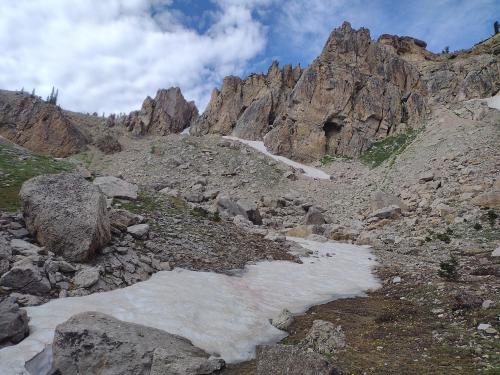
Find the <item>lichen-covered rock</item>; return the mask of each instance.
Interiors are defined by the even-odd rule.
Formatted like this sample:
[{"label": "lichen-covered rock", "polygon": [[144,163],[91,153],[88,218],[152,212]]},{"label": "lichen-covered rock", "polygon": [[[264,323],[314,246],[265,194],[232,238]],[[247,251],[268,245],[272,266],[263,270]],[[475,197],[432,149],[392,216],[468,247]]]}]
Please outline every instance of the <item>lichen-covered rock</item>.
[{"label": "lichen-covered rock", "polygon": [[341,327],[342,326],[336,326],[331,322],[320,320],[315,320],[310,330],[303,341],[300,344],[305,347],[321,354],[332,354],[341,349],[345,348],[346,344],[345,340],[345,335]]},{"label": "lichen-covered rock", "polygon": [[335,368],[334,364],[325,357],[317,353],[307,351],[299,347],[291,345],[264,345],[257,347],[256,354],[256,359],[257,375],[339,375],[343,373]]},{"label": "lichen-covered rock", "polygon": [[23,213],[27,229],[47,250],[59,255],[70,261],[85,261],[111,240],[109,220],[106,209],[106,201],[98,187],[93,185],[78,174],[64,173],[63,174],[38,176],[27,181],[23,184],[20,193],[23,209]]},{"label": "lichen-covered rock", "polygon": [[189,340],[157,329],[137,324],[125,322],[104,314],[96,312],[85,312],[74,316],[56,327],[53,343],[53,371],[59,371],[60,375],[85,374],[133,375],[168,374],[185,374],[189,375],[208,374],[223,367],[225,362],[220,359],[210,359],[207,353],[191,344]]}]

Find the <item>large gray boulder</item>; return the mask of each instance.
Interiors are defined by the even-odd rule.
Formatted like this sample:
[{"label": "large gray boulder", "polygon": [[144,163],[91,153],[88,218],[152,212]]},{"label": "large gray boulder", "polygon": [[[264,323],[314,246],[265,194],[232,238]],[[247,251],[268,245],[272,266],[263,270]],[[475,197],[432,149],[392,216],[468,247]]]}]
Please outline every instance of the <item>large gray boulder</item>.
[{"label": "large gray boulder", "polygon": [[256,203],[246,199],[241,199],[237,200],[227,196],[219,195],[216,201],[216,207],[218,212],[222,215],[228,217],[234,217],[240,215],[254,224],[258,225],[262,225],[262,219]]},{"label": "large gray boulder", "polygon": [[160,330],[145,326],[121,321],[111,316],[96,312],[86,312],[74,316],[56,327],[53,345],[53,370],[58,371],[62,375],[86,374],[127,375],[174,374],[183,374],[187,375],[208,374],[223,367],[225,362],[220,359],[210,359],[207,353],[193,345],[189,340]]},{"label": "large gray boulder", "polygon": [[138,186],[116,177],[112,176],[104,176],[102,177],[98,177],[92,182],[97,186],[98,186],[105,195],[109,198],[119,198],[133,200],[137,199]]},{"label": "large gray boulder", "polygon": [[23,213],[27,228],[40,244],[46,246],[46,250],[51,251],[70,261],[85,261],[111,240],[109,219],[107,214],[105,198],[98,188],[87,181],[80,174],[62,173],[64,174],[39,176],[25,182],[21,188],[20,195],[23,206]]},{"label": "large gray boulder", "polygon": [[374,212],[390,206],[394,205],[398,207],[403,211],[407,209],[406,205],[396,196],[382,191],[377,191],[372,195],[370,203],[371,211]]},{"label": "large gray boulder", "polygon": [[36,295],[42,295],[50,291],[51,287],[50,283],[42,269],[37,266],[30,258],[26,258],[14,263],[13,267],[0,278],[0,286],[16,291]]},{"label": "large gray boulder", "polygon": [[14,298],[10,297],[0,303],[0,347],[12,344],[16,344],[26,337],[29,333],[28,322],[28,317],[26,312],[24,309],[20,309]]},{"label": "large gray boulder", "polygon": [[311,206],[308,210],[307,212],[304,220],[306,225],[320,225],[325,223],[326,222],[324,217],[322,213],[317,207]]},{"label": "large gray boulder", "polygon": [[305,351],[299,347],[291,345],[264,345],[257,347],[256,355],[257,371],[257,375],[338,375],[342,374],[327,358],[317,353]]}]

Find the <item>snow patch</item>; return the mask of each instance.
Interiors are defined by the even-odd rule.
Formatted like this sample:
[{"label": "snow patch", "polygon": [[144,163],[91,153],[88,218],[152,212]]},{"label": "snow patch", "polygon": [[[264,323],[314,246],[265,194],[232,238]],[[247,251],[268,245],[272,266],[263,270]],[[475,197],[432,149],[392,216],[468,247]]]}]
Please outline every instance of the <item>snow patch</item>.
[{"label": "snow patch", "polygon": [[330,175],[319,169],[299,163],[285,157],[273,154],[268,151],[262,141],[254,141],[242,139],[236,137],[230,136],[224,136],[223,138],[234,140],[241,142],[276,160],[291,166],[295,168],[304,170],[304,175],[312,178],[319,179],[323,179],[330,180]]},{"label": "snow patch", "polygon": [[500,110],[500,95],[496,94],[498,95],[488,98],[484,99],[488,106],[495,109]]},{"label": "snow patch", "polygon": [[190,133],[190,127],[185,128],[180,134],[183,135],[189,135]]},{"label": "snow patch", "polygon": [[26,308],[30,319],[30,335],[19,344],[0,350],[0,374],[27,373],[23,365],[52,342],[55,327],[75,314],[86,311],[97,311],[108,314],[120,319],[153,327],[188,338],[197,346],[210,353],[219,353],[227,362],[232,363],[253,358],[256,345],[278,341],[287,335],[271,325],[269,319],[276,317],[284,307],[294,313],[303,313],[308,307],[336,299],[362,295],[367,289],[379,287],[379,283],[371,271],[376,263],[367,247],[332,242],[320,243],[304,239],[288,238],[315,252],[313,256],[302,258],[303,264],[285,261],[266,261],[247,266],[239,276],[230,276],[207,272],[198,272],[181,269],[159,272],[146,281],[121,289],[79,297],[57,299],[40,306]]}]

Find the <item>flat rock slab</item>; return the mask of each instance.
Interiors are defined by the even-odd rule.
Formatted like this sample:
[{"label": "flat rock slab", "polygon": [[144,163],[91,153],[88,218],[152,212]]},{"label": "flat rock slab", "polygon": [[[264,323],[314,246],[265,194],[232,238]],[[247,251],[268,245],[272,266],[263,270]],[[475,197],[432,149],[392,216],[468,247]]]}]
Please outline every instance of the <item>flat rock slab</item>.
[{"label": "flat rock slab", "polygon": [[94,185],[98,186],[105,195],[109,198],[120,198],[122,199],[137,200],[138,186],[116,177],[112,176],[104,176],[102,177],[98,177],[93,181]]},{"label": "flat rock slab", "polygon": [[220,359],[209,359],[209,355],[204,351],[192,345],[190,341],[184,338],[158,329],[119,320],[111,316],[97,312],[85,312],[74,316],[65,322],[57,326],[52,346],[53,354],[53,371],[58,370],[61,375],[84,374],[131,375],[167,374],[176,375],[188,375],[209,374],[224,367],[224,361]]}]

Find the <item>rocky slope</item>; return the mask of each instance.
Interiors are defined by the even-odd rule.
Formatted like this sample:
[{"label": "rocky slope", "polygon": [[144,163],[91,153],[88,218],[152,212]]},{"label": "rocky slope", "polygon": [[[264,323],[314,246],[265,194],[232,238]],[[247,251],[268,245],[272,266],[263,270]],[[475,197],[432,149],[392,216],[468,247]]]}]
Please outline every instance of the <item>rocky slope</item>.
[{"label": "rocky slope", "polygon": [[47,103],[40,98],[26,94],[0,90],[0,135],[14,142],[40,154],[64,157],[83,151],[87,145],[88,141],[78,128],[66,117],[61,109],[56,105]]}]

